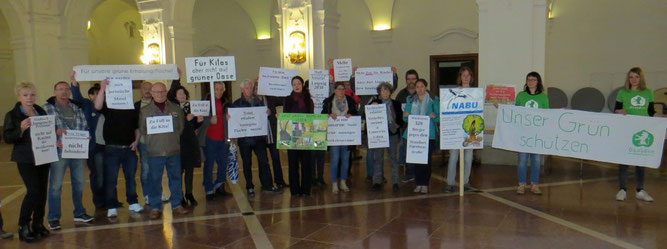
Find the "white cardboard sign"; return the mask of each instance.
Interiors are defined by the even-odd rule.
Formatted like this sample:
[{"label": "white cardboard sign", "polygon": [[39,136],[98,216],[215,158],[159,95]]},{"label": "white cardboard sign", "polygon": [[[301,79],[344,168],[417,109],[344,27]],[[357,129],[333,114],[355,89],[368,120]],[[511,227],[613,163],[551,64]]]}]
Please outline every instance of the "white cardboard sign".
[{"label": "white cardboard sign", "polygon": [[357,145],[361,145],[361,116],[351,116],[350,118],[346,118],[343,116],[339,116],[335,119],[329,118],[328,120],[327,137],[327,145],[330,146]]},{"label": "white cardboard sign", "polygon": [[132,84],[130,77],[126,76],[115,76],[109,78],[110,81],[108,85],[105,90],[105,100],[107,107],[111,109],[130,110],[134,109],[133,97]]},{"label": "white cardboard sign", "polygon": [[67,130],[66,134],[63,134],[61,138],[62,146],[62,158],[77,159],[88,159],[89,151],[89,138],[90,136],[88,131],[74,130]]},{"label": "white cardboard sign", "polygon": [[358,68],[355,73],[355,93],[358,95],[377,95],[377,87],[380,83],[384,82],[393,83],[393,73],[390,67],[374,67],[372,68]]},{"label": "white cardboard sign", "polygon": [[165,133],[169,133],[174,131],[173,128],[174,128],[173,123],[173,117],[170,115],[165,115],[163,116],[158,116],[150,117],[146,118],[146,122],[147,133],[148,135]]},{"label": "white cardboard sign", "polygon": [[195,115],[196,116],[209,116],[210,114],[211,101],[188,101],[190,102],[190,106],[191,114]]},{"label": "white cardboard sign", "polygon": [[321,113],[323,106],[323,102],[329,95],[329,76],[328,71],[324,70],[311,69],[309,72],[309,90],[311,94],[311,97],[314,103],[314,113],[317,114]]},{"label": "white cardboard sign", "polygon": [[387,114],[386,105],[382,104],[377,104],[373,105],[365,105],[365,109],[366,115],[367,125],[368,147],[372,149],[375,148],[385,148],[390,147],[388,128]]},{"label": "white cardboard sign", "polygon": [[429,137],[429,133],[430,117],[423,115],[409,115],[407,141],[407,148],[406,161],[407,163],[422,164],[428,164]]},{"label": "white cardboard sign", "polygon": [[261,106],[259,107],[231,108],[228,108],[228,113],[231,117],[228,121],[229,129],[228,128],[230,138],[250,137],[259,136],[264,136],[268,134],[267,110],[267,106]]},{"label": "white cardboard sign", "polygon": [[334,77],[335,81],[349,81],[352,74],[353,67],[351,58],[347,58],[343,59],[336,59],[333,61],[334,71]]},{"label": "white cardboard sign", "polygon": [[38,116],[30,117],[30,133],[32,145],[32,149],[35,161],[35,165],[40,165],[54,162],[59,160],[57,153],[55,126],[55,115],[48,115],[44,116]]},{"label": "white cardboard sign", "polygon": [[259,73],[258,86],[258,94],[268,96],[288,96],[292,91],[291,79],[295,76],[298,75],[298,71],[293,69],[272,68],[266,67],[260,67]]},{"label": "white cardboard sign", "polygon": [[112,76],[127,76],[132,80],[162,80],[179,79],[179,75],[177,69],[177,65],[173,64],[160,64],[156,65],[82,65],[76,66],[72,69],[76,72],[76,81],[100,81]]},{"label": "white cardboard sign", "polygon": [[187,83],[213,82],[214,81],[232,81],[236,80],[235,61],[235,56],[219,56],[217,57],[189,57],[185,58],[186,66]]}]

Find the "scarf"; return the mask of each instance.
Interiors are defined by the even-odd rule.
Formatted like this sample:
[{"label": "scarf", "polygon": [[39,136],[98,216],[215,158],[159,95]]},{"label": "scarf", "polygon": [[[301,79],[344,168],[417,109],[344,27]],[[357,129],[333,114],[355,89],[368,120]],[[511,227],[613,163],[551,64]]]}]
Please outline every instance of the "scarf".
[{"label": "scarf", "polygon": [[388,100],[383,100],[381,101],[385,104],[387,111],[388,122],[389,132],[393,134],[397,132],[398,126],[396,123],[396,114],[394,110],[393,104],[391,99],[386,99]]},{"label": "scarf", "polygon": [[334,96],[332,100],[332,107],[331,109],[332,113],[337,115],[338,116],[342,116],[346,115],[349,110],[347,100],[348,99],[344,96],[342,100]]},{"label": "scarf", "polygon": [[298,92],[293,92],[293,99],[297,104],[297,109],[300,110],[305,110],[306,108],[306,104],[303,92],[297,93]]},{"label": "scarf", "polygon": [[411,114],[414,115],[429,115],[428,110],[428,106],[430,105],[431,101],[430,95],[427,91],[424,95],[424,99],[420,104],[419,99],[419,95],[417,94],[413,94],[411,98],[412,103],[412,107]]}]

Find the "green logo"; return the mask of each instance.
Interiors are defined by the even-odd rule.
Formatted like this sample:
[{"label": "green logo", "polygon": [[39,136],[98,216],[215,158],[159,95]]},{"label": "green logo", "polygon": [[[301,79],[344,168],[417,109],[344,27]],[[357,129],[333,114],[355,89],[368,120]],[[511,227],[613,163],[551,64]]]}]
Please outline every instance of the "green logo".
[{"label": "green logo", "polygon": [[645,130],[643,130],[634,134],[632,139],[632,143],[637,147],[649,147],[653,144],[654,138],[653,134]]}]

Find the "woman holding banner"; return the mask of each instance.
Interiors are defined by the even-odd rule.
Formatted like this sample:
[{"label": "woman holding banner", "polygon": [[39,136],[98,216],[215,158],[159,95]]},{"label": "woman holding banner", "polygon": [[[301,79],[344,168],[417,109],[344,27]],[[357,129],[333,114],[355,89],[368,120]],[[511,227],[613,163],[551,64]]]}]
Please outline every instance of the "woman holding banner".
[{"label": "woman holding banner", "polygon": [[395,192],[399,191],[398,182],[398,167],[399,163],[398,158],[399,154],[398,150],[400,145],[400,127],[402,127],[404,122],[400,115],[401,111],[401,103],[391,98],[391,94],[393,93],[393,87],[389,82],[384,82],[377,86],[378,95],[374,97],[369,101],[370,105],[380,104],[386,107],[389,141],[389,148],[379,148],[371,149],[373,158],[372,159],[374,169],[373,172],[373,182],[372,189],[379,192],[382,188],[383,179],[384,153],[386,149],[387,151],[390,162],[391,170],[392,188]]},{"label": "woman holding banner", "polygon": [[[436,131],[436,125],[439,121],[438,115],[439,111],[439,98],[437,97],[432,98],[427,91],[427,83],[425,79],[418,79],[415,84],[415,93],[407,97],[405,111],[403,115],[403,122],[409,122],[409,115],[416,115],[429,116],[430,120],[429,129],[429,142],[427,164],[412,164],[415,170],[415,177],[416,187],[414,190],[415,193],[428,193],[428,186],[430,182],[430,177],[431,173],[430,164],[433,151],[435,147]],[[409,125],[403,135],[404,140],[408,138]]]},{"label": "woman holding banner", "polygon": [[[330,152],[330,172],[332,188],[332,192],[336,195],[339,191],[339,186],[338,181],[340,178],[340,191],[349,192],[349,188],[346,184],[350,163],[349,161],[350,151],[348,150],[349,146],[345,145],[343,146],[329,146],[328,149]],[[342,116],[348,118],[354,115],[359,115],[353,98],[345,94],[345,86],[343,82],[336,82],[334,85],[334,94],[324,100],[322,114],[328,114],[330,118],[335,119]],[[340,171],[338,167],[340,162]],[[340,173],[340,177],[338,177],[338,173]]]},{"label": "woman holding banner", "polygon": [[[312,164],[311,151],[288,150],[289,177],[290,187],[290,191],[293,196],[310,196],[312,176]],[[293,90],[289,96],[285,97],[283,105],[283,111],[286,113],[303,113],[312,114],[314,109],[314,105],[309,92],[304,89],[304,81],[302,77],[298,76],[294,76],[291,81]]]},{"label": "woman holding banner", "polygon": [[27,192],[23,200],[19,216],[19,240],[27,242],[34,242],[49,235],[48,230],[44,227],[43,222],[47,197],[48,175],[49,177],[50,164],[36,165],[34,159],[30,129],[31,124],[30,117],[47,115],[44,109],[35,104],[36,90],[35,85],[31,83],[18,83],[15,88],[15,93],[19,102],[15,104],[15,107],[5,115],[3,137],[6,142],[14,145],[12,151],[11,160],[17,163],[18,169],[27,190]]},{"label": "woman holding banner", "polygon": [[[447,193],[451,193],[455,191],[455,182],[457,167],[457,163],[459,155],[459,149],[449,149],[449,155],[447,177],[447,186],[444,192]],[[457,78],[457,84],[459,88],[470,88],[474,82],[472,70],[466,66],[462,66],[459,70]],[[473,150],[469,149],[464,151],[464,158],[461,160],[464,160],[464,177],[463,181],[464,185],[464,190],[467,191],[470,189],[469,182],[469,177],[471,173],[471,167],[473,159]]]},{"label": "woman holding banner", "polygon": [[[544,88],[540,74],[536,72],[529,72],[526,77],[526,82],[524,86],[524,91],[520,92],[516,97],[515,104],[517,106],[522,106],[530,108],[549,109],[549,101],[547,96],[544,92]],[[524,194],[527,184],[526,178],[527,170],[527,161],[530,160],[531,169],[530,180],[530,191],[535,194],[540,195],[542,193],[538,185],[540,172],[541,156],[540,154],[518,152],[518,179],[519,185],[517,189],[517,194],[521,195]]]},{"label": "woman holding banner", "polygon": [[180,83],[180,79],[178,80],[173,80],[167,95],[167,97],[170,101],[179,105],[186,115],[186,121],[180,137],[181,173],[183,180],[185,191],[181,204],[183,207],[194,206],[198,204],[192,193],[193,187],[193,174],[194,168],[201,168],[201,156],[197,136],[195,132],[202,124],[205,118],[201,116],[194,116],[191,112],[189,98],[189,92]]},{"label": "woman holding banner", "polygon": [[[654,108],[653,91],[646,87],[646,82],[644,73],[642,69],[638,67],[634,67],[628,71],[624,88],[620,90],[616,98],[615,113],[626,115],[651,116],[662,116],[656,113]],[[643,200],[649,202],[654,200],[647,192],[643,190],[644,178],[644,167],[635,166],[635,172],[637,184],[636,189],[636,199]],[[628,165],[619,165],[619,185],[620,189],[616,196],[616,200],[621,201],[626,199],[626,192],[625,181],[627,174]]]}]

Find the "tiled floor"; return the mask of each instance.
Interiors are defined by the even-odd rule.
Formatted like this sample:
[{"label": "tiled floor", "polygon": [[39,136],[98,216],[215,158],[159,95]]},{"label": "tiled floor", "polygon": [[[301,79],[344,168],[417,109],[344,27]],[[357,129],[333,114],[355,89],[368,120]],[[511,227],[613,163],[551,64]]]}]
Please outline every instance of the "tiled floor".
[{"label": "tiled floor", "polygon": [[[413,194],[414,183],[400,184],[400,192],[391,192],[391,184],[386,184],[382,192],[371,191],[365,180],[365,159],[355,161],[349,184],[353,191],[335,195],[326,187],[314,188],[311,197],[291,197],[288,190],[281,194],[268,194],[259,192],[252,198],[246,197],[242,176],[237,185],[228,184],[226,188],[234,193],[234,197],[220,198],[206,202],[201,185],[201,169],[195,171],[195,196],[200,204],[188,215],[174,216],[167,210],[161,220],[150,220],[147,213],[130,214],[126,208],[120,209],[118,219],[107,219],[105,210],[95,210],[92,204],[90,191],[87,185],[84,194],[84,203],[90,215],[94,214],[96,221],[92,224],[75,224],[72,220],[71,190],[69,184],[64,184],[62,198],[62,230],[53,232],[49,238],[33,244],[20,243],[17,238],[10,240],[0,240],[0,248],[227,248],[523,248],[667,248],[667,190],[667,181],[655,173],[647,177],[646,187],[656,200],[652,204],[636,200],[631,193],[625,202],[615,201],[614,196],[617,190],[616,168],[585,164],[581,175],[578,161],[555,159],[549,173],[541,177],[543,196],[528,194],[521,196],[515,194],[516,168],[512,166],[486,165],[474,166],[471,181],[472,186],[480,190],[461,197],[456,194],[443,194],[445,172],[443,159],[436,155],[429,195]],[[15,164],[7,161],[10,149],[9,145],[0,145],[0,195],[6,231],[17,232],[16,222],[24,191]],[[283,153],[284,173],[287,178],[286,157]],[[118,193],[124,193],[124,184],[120,183]],[[634,183],[630,178],[628,187],[633,189]],[[120,202],[124,201],[124,195],[119,195]],[[142,197],[140,184],[137,189]]]}]

